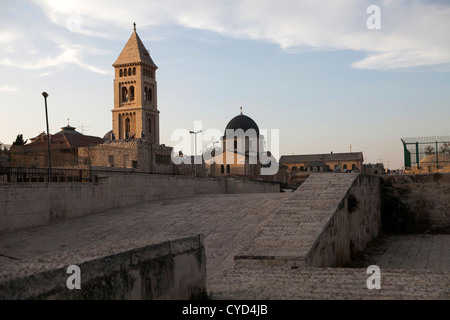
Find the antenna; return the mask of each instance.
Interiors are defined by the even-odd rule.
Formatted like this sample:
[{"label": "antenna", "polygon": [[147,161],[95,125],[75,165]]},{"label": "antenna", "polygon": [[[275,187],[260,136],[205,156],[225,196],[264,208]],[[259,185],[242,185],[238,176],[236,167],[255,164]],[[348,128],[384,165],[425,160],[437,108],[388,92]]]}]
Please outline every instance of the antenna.
[{"label": "antenna", "polygon": [[86,130],[87,131],[89,131],[84,129],[87,128],[91,127],[89,126],[85,126],[82,122],[81,126],[79,126],[81,129],[81,133],[84,134]]}]

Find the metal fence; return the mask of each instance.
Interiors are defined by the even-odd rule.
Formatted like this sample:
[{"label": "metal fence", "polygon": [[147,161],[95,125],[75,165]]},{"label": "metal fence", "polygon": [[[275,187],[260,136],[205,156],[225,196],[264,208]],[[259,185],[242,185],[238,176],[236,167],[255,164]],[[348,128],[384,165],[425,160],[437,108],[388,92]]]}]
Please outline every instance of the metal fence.
[{"label": "metal fence", "polygon": [[432,166],[437,168],[450,165],[450,136],[439,136],[437,137],[425,137],[403,138],[401,139],[404,151],[404,160],[405,168],[409,168],[414,167],[419,168],[422,166]]}]

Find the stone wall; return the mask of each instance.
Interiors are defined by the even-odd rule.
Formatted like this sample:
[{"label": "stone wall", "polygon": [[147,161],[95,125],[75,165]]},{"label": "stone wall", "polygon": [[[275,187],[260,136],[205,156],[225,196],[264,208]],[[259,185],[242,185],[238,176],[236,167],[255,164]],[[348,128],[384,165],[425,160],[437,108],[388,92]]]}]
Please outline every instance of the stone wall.
[{"label": "stone wall", "polygon": [[351,173],[313,173],[293,194],[247,244],[240,251],[235,257],[236,263],[252,264],[285,265],[293,267],[329,267],[342,266],[351,260],[352,254],[356,254],[365,247],[368,242],[377,236],[381,227],[380,208],[379,178],[375,176],[368,176]]},{"label": "stone wall", "polygon": [[382,177],[382,215],[383,229],[388,232],[405,233],[413,233],[430,231],[450,233],[450,174],[438,174],[402,175],[390,175]]},{"label": "stone wall", "polygon": [[379,178],[371,175],[359,175],[350,188],[343,197],[331,218],[325,226],[308,253],[305,258],[307,266],[316,267],[342,267],[351,261],[353,257],[361,252],[371,240],[377,237],[381,228],[381,216],[380,189]]},{"label": "stone wall", "polygon": [[[0,271],[0,300],[22,299],[62,299],[66,300],[93,299],[100,300],[123,299],[196,299],[201,298],[206,290],[206,261],[202,236],[195,236],[153,244],[136,241],[132,243],[114,243],[107,247],[86,248],[70,252],[61,252],[41,257],[37,260],[19,261],[20,267],[9,270],[7,266]],[[81,289],[68,290],[66,283],[71,274],[66,273],[69,265],[77,265],[80,269]]]},{"label": "stone wall", "polygon": [[107,173],[99,176],[99,183],[70,183],[66,182],[60,183],[0,183],[0,232],[12,231],[19,228],[36,226],[51,223],[59,220],[77,217],[144,201],[179,198],[202,194],[213,194],[259,192],[279,192],[279,185],[270,183],[245,181],[240,182],[241,188],[227,187],[227,182],[223,179],[212,178],[198,179],[182,176],[170,176],[142,174]]}]

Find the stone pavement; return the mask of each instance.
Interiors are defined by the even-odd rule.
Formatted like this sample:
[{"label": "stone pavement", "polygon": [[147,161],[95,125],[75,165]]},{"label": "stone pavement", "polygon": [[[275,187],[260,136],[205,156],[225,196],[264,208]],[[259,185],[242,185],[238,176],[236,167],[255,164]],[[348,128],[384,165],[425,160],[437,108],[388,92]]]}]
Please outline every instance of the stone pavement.
[{"label": "stone pavement", "polygon": [[411,269],[446,270],[450,270],[450,234],[409,234],[407,235],[385,235],[380,237],[366,248],[365,253],[369,257],[363,266],[375,264],[382,268]]},{"label": "stone pavement", "polygon": [[433,271],[429,270],[381,269],[381,290],[368,289],[366,284],[369,276],[366,269],[360,268],[328,268],[292,269],[288,267],[276,266],[266,266],[260,265],[251,267],[247,265],[238,266],[226,271],[210,280],[208,284],[208,291],[212,299],[246,299],[277,300],[328,299],[332,300],[361,299],[418,299],[422,300],[429,299],[450,299],[450,270]]},{"label": "stone pavement", "polygon": [[240,246],[248,240],[276,211],[285,199],[291,196],[292,192],[280,193],[221,195],[204,195],[172,200],[156,201],[145,202],[125,207],[110,210],[100,213],[55,223],[51,225],[37,227],[0,235],[0,268],[14,269],[14,264],[24,259],[34,258],[57,252],[80,250],[86,247],[90,248],[103,247],[108,243],[125,242],[134,242],[137,238],[141,242],[155,243],[191,235],[203,234],[207,259],[207,272],[208,278],[233,265],[233,258]]}]

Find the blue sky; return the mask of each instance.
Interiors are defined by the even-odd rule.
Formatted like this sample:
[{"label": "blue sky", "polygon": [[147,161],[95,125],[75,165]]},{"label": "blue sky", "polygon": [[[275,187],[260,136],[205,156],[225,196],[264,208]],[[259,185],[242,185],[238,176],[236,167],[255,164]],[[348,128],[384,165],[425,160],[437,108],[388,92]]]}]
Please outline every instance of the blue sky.
[{"label": "blue sky", "polygon": [[[239,113],[239,107],[257,122],[260,128],[280,130],[280,154],[297,154],[339,152],[360,151],[364,153],[366,163],[384,161],[387,166],[394,169],[403,167],[401,137],[450,135],[450,3],[446,1],[373,0],[293,1],[255,0],[187,1],[177,0],[155,1],[134,1],[126,4],[122,1],[3,1],[0,17],[0,142],[10,144],[20,132],[27,140],[45,130],[44,102],[40,92],[48,92],[50,132],[55,133],[70,120],[70,124],[90,135],[102,136],[111,129],[113,100],[113,64],[133,31],[133,22],[137,23],[137,31],[159,68],[157,72],[161,143],[176,145],[170,139],[172,131],[179,128],[193,129],[194,121],[203,120],[203,129],[216,128],[223,130],[230,119]],[[378,5],[381,10],[381,30],[369,30],[366,25],[368,5]]]}]

